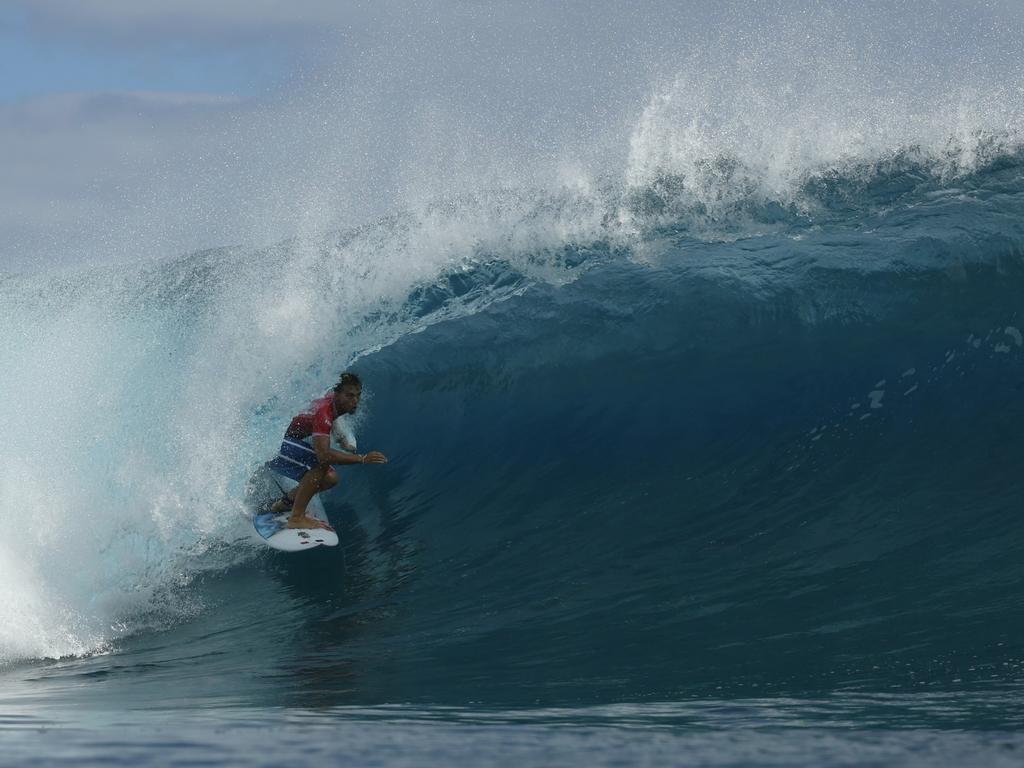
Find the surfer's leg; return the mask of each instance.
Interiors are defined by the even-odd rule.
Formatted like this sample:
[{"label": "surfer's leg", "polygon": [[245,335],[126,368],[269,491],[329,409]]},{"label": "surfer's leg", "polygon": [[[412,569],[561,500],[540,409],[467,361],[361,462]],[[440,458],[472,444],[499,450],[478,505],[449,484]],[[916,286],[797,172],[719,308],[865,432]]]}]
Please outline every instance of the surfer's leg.
[{"label": "surfer's leg", "polygon": [[[273,471],[298,482],[299,485],[286,492],[269,507],[271,511],[278,514],[290,511],[297,497],[300,485],[311,482],[316,478],[308,478],[311,472],[321,471],[318,458],[312,446],[307,441],[290,438],[286,435],[282,442],[278,455],[267,465]],[[313,488],[310,498],[319,488]],[[308,498],[302,507],[304,515],[305,506],[308,502]]]},{"label": "surfer's leg", "polygon": [[[330,489],[336,486],[338,482],[338,476],[336,471],[333,467],[329,467],[318,489],[314,493],[325,491]],[[297,497],[299,486],[295,486],[283,495],[288,501],[287,506],[280,505],[276,501],[271,511],[282,512],[291,509]]]},{"label": "surfer's leg", "polygon": [[270,511],[278,514],[290,511],[292,508],[297,489],[297,486],[284,493],[281,497],[274,501],[270,507]]},{"label": "surfer's leg", "polygon": [[312,469],[305,473],[295,491],[294,502],[288,522],[288,527],[322,527],[322,523],[306,516],[306,508],[314,495],[323,489],[326,478],[331,469],[330,465],[322,465]]}]

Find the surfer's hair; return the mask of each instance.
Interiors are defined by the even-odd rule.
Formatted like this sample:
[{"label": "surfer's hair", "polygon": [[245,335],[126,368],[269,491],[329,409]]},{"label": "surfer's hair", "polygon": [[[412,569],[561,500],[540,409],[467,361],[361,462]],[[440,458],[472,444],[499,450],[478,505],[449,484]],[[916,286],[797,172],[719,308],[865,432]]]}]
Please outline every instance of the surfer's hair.
[{"label": "surfer's hair", "polygon": [[341,374],[340,378],[334,388],[334,392],[340,392],[343,387],[349,385],[353,385],[361,389],[362,385],[361,379],[354,373],[346,372]]}]

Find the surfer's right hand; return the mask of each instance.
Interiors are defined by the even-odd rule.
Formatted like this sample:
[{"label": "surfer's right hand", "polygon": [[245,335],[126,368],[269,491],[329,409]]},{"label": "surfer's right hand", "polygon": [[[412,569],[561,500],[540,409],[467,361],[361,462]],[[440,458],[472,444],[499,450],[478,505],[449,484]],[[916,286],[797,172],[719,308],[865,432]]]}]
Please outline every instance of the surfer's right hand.
[{"label": "surfer's right hand", "polygon": [[387,457],[382,453],[378,451],[372,451],[363,455],[361,463],[378,464],[383,464],[388,462]]}]

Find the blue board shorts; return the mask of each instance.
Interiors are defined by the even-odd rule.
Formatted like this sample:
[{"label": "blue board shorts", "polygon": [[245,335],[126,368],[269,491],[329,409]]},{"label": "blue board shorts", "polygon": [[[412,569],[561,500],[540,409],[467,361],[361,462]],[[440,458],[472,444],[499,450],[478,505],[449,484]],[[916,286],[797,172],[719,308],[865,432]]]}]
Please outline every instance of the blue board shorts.
[{"label": "blue board shorts", "polygon": [[281,445],[279,453],[268,465],[272,470],[298,482],[310,470],[319,466],[319,461],[315,452],[311,445],[305,441],[292,438],[285,438]]}]

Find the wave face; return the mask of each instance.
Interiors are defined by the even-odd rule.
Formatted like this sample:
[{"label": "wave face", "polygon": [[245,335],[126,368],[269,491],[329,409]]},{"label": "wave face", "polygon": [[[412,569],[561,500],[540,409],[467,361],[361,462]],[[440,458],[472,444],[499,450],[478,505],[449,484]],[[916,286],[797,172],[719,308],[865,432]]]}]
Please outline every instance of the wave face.
[{"label": "wave face", "polygon": [[[51,675],[94,674],[112,663],[171,669],[170,677],[231,679],[224,700],[500,702],[596,703],[758,691],[942,688],[1019,682],[1024,474],[1024,159],[1013,121],[909,143],[896,131],[852,153],[789,158],[783,175],[768,173],[769,155],[696,141],[695,122],[667,138],[680,117],[657,96],[635,132],[626,180],[467,194],[394,215],[362,229],[259,251],[221,249],[142,269],[9,276],[0,281],[0,325],[7,351],[1,371],[0,516],[26,533],[0,545],[0,659],[72,658]],[[271,557],[245,540],[243,493],[247,478],[273,451],[291,414],[327,388],[343,368],[358,370],[367,384],[358,443],[390,454],[388,467],[349,469],[325,503],[342,536],[343,548],[290,559]]]},{"label": "wave face", "polygon": [[[385,584],[396,619],[386,644],[411,690],[464,690],[471,700],[494,692],[526,702],[534,697],[593,702],[764,690],[818,690],[845,684],[885,689],[1019,680],[1020,508],[1024,382],[1021,158],[1004,159],[941,193],[930,190],[876,215],[725,243],[693,242],[677,230],[661,229],[645,246],[645,260],[603,258],[570,286],[534,286],[516,298],[408,337],[358,363],[374,391],[371,443],[394,452],[397,460],[386,476],[359,475],[357,488],[337,501],[349,514],[375,509],[378,522],[364,551],[387,562]],[[906,184],[902,169],[873,183],[886,188]]]}]

